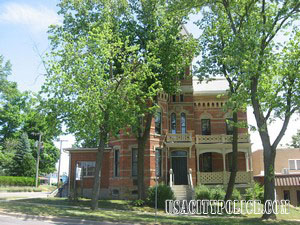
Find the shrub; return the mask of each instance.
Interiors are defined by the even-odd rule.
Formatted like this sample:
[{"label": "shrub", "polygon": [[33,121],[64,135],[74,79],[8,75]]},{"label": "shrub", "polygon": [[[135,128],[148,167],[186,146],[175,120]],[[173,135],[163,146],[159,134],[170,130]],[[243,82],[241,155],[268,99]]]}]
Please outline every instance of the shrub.
[{"label": "shrub", "polygon": [[5,176],[0,176],[0,186],[35,186],[35,178],[29,177],[23,177]]},{"label": "shrub", "polygon": [[136,200],[135,200],[131,202],[131,205],[135,206],[140,207],[145,205],[145,201],[140,199]]},{"label": "shrub", "polygon": [[211,191],[208,187],[203,185],[200,185],[195,188],[195,198],[198,200],[208,200],[212,199],[211,192]]},{"label": "shrub", "polygon": [[263,186],[262,186],[255,182],[253,186],[254,187],[247,188],[246,191],[245,198],[247,201],[250,200],[261,200],[259,201],[263,202],[264,196],[264,190]]},{"label": "shrub", "polygon": [[[164,184],[159,184],[157,187],[157,207],[160,208],[165,208],[165,200],[175,200],[174,194],[171,188],[168,186]],[[147,196],[146,203],[150,206],[155,207],[155,191],[156,189],[154,185],[153,187],[149,187],[147,194]]]},{"label": "shrub", "polygon": [[240,191],[238,189],[234,188],[232,193],[231,200],[236,200],[240,201],[242,199]]},{"label": "shrub", "polygon": [[213,188],[209,191],[211,191],[211,199],[214,200],[224,200],[226,192],[225,194],[225,192],[223,188],[221,187],[215,187],[217,188]]}]

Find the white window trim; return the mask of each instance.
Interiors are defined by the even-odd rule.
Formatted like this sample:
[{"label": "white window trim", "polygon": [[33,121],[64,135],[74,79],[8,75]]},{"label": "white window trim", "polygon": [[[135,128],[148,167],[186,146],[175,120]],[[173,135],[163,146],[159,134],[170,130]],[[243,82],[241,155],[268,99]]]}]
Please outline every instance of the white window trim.
[{"label": "white window trim", "polygon": [[[298,169],[297,165],[297,161],[300,161],[300,159],[288,159],[288,166],[289,170],[300,170],[300,166]],[[291,167],[290,167],[292,160],[294,164],[294,168],[296,169],[291,169]]]}]

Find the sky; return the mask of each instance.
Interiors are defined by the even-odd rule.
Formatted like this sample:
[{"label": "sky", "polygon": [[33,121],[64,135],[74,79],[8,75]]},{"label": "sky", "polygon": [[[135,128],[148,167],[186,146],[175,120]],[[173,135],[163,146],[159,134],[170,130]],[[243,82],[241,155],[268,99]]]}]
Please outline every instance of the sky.
[{"label": "sky", "polygon": [[[60,24],[62,21],[61,17],[57,15],[58,8],[57,7],[58,0],[0,0],[0,54],[12,63],[12,74],[8,79],[17,82],[19,89],[23,91],[30,90],[35,92],[39,91],[44,81],[43,75],[45,72],[41,58],[49,48],[49,43],[47,37],[47,32],[49,24]],[[291,136],[295,134],[300,127],[300,122],[299,117],[293,116],[286,133],[280,144],[283,146],[291,141]],[[199,19],[199,15],[192,15],[189,22],[186,26],[189,32],[193,34],[195,37],[199,37],[200,32],[197,27],[193,22]],[[251,132],[252,151],[263,148],[259,137],[258,132]],[[282,123],[278,120],[269,127],[270,135],[272,141],[277,135]],[[69,162],[67,153],[63,153],[62,158],[61,172],[68,172],[68,164]],[[70,135],[60,137],[64,140],[68,140],[68,142],[63,142],[63,148],[70,148],[74,142],[74,137]],[[248,123],[252,125],[256,125],[252,110],[249,106],[248,111]],[[59,142],[55,145],[59,148]]]}]

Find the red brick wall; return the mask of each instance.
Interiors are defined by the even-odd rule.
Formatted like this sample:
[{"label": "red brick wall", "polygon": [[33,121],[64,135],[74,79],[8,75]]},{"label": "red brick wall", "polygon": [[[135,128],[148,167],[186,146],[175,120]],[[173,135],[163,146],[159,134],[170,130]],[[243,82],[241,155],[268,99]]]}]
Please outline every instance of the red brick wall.
[{"label": "red brick wall", "polygon": [[[78,161],[96,161],[96,152],[82,152],[78,153],[72,152],[71,155],[71,172],[70,179],[72,184],[73,184],[76,164]],[[103,159],[103,164],[101,174],[101,185],[100,183],[101,188],[108,188],[109,186],[109,152],[104,152]],[[92,188],[93,186],[93,182],[94,178],[92,177],[83,177],[83,187],[86,188]],[[77,181],[77,185],[81,185],[80,182],[82,181]]]}]

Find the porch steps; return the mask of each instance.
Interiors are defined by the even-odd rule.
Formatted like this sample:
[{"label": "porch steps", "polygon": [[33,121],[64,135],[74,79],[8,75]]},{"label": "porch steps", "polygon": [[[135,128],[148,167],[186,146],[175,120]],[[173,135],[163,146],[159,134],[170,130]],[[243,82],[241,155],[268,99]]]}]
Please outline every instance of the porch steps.
[{"label": "porch steps", "polygon": [[173,185],[172,188],[173,191],[175,196],[176,200],[190,200],[194,199],[194,191],[187,185]]}]

